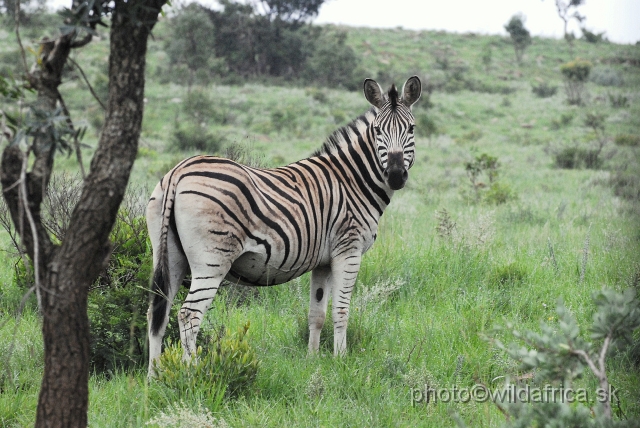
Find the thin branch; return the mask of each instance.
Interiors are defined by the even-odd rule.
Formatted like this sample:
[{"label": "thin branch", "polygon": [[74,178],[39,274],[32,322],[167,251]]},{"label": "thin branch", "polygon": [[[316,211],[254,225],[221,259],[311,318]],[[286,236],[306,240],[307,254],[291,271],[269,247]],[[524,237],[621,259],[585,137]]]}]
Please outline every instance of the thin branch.
[{"label": "thin branch", "polygon": [[89,82],[84,72],[78,64],[69,56],[68,59],[78,70],[82,76],[90,91],[93,96],[100,105],[101,106],[103,110],[107,110],[105,106],[98,96]]},{"label": "thin branch", "polygon": [[15,31],[17,40],[20,50],[21,57],[26,74],[29,75],[29,71],[26,59],[26,55],[21,39],[19,30],[20,24],[20,0],[15,0],[16,9],[14,14],[15,22]]},{"label": "thin branch", "polygon": [[[68,110],[60,92],[56,89],[57,96],[64,113],[66,117],[67,124],[72,131],[74,136],[74,146],[77,158],[80,168],[83,181],[86,177],[82,157],[80,146],[77,133],[72,122],[69,110]],[[69,57],[70,61],[72,59]]]},{"label": "thin branch", "polygon": [[[70,47],[73,49],[82,47],[86,45],[91,42],[92,38],[92,37],[91,33],[87,33],[87,35],[82,39],[78,41],[75,41],[70,44]],[[91,27],[95,29],[95,25]]]},{"label": "thin branch", "polygon": [[21,175],[19,190],[19,194],[22,199],[23,206],[29,223],[33,240],[33,246],[35,289],[39,310],[41,310],[42,304],[40,289],[40,269],[39,262],[40,260],[38,235],[36,225],[31,212],[27,196],[26,179],[26,173],[28,158],[28,153],[27,156],[23,156],[23,165]]}]

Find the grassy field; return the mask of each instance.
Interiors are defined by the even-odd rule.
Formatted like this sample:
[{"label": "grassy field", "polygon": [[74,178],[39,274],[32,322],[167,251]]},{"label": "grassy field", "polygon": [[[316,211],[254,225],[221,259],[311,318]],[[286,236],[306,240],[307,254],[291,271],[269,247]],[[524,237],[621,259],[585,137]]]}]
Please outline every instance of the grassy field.
[{"label": "grassy field", "polygon": [[[349,28],[349,43],[361,57],[364,69],[385,87],[415,74],[436,88],[416,106],[417,157],[406,188],[398,192],[381,221],[378,240],[364,258],[352,302],[348,356],[333,359],[331,341],[323,339],[320,356],[307,357],[308,274],[284,286],[262,289],[249,305],[225,305],[228,299],[217,298],[207,316],[203,332],[224,325],[234,330],[250,319],[249,340],[261,360],[257,380],[249,392],[214,409],[219,424],[233,426],[455,426],[455,415],[471,426],[494,427],[506,422],[502,412],[490,402],[412,404],[415,387],[470,388],[479,382],[497,389],[506,376],[520,376],[518,365],[488,339],[494,326],[511,320],[521,330],[538,328],[541,321],[557,326],[556,301],[560,297],[577,319],[586,339],[595,307],[590,294],[605,287],[620,290],[637,285],[640,274],[639,199],[621,197],[621,188],[637,192],[632,181],[621,183],[621,175],[639,176],[640,146],[614,144],[619,135],[640,137],[640,46],[576,43],[574,55],[594,63],[586,106],[567,105],[559,65],[572,59],[565,41],[536,38],[519,65],[507,38],[495,36]],[[190,89],[209,104],[198,125],[224,147],[242,144],[269,166],[282,165],[310,155],[329,133],[369,108],[362,94],[307,85],[289,86],[249,83],[239,86],[212,85]],[[0,343],[0,426],[28,426],[34,422],[43,354],[37,311],[30,304],[17,325],[14,314],[22,292],[13,282],[14,255],[2,251],[0,269]],[[163,49],[166,32],[161,23],[150,46],[145,112],[140,152],[132,174],[131,183],[149,188],[179,160],[197,151],[175,149],[174,130],[194,118],[187,87],[161,82],[167,56]],[[163,412],[168,419],[179,420],[180,407],[146,382],[145,369],[91,376],[89,422],[92,427],[143,426]],[[620,397],[619,409],[630,419],[640,418],[640,370],[629,353],[619,352],[608,357],[608,374]],[[562,169],[556,166],[556,155],[569,146],[589,147],[595,137],[583,121],[589,112],[605,113],[605,144],[599,169]],[[75,121],[90,126],[85,142],[95,147],[101,110],[77,77],[60,86]],[[105,70],[108,40],[93,42],[74,57],[93,81]],[[499,158],[498,187],[492,188],[484,175],[472,186],[464,165],[484,153]],[[182,403],[194,426],[201,425],[208,418],[202,402]],[[530,88],[542,81],[559,87],[556,96],[537,98]],[[587,406],[593,406],[597,380],[589,372],[575,384],[593,393]],[[0,29],[2,59],[12,57],[12,35]],[[60,170],[77,171],[76,159],[59,156],[55,163]],[[613,107],[610,95],[627,97],[626,106]],[[10,249],[8,234],[0,232],[3,249]],[[481,55],[490,48],[492,61],[485,65]],[[463,74],[463,80],[450,79],[456,66]],[[501,332],[497,337],[507,343],[515,339]],[[436,132],[427,137],[424,129],[435,124]],[[88,168],[91,149],[86,150],[85,161]],[[153,425],[170,426],[158,419]]]}]

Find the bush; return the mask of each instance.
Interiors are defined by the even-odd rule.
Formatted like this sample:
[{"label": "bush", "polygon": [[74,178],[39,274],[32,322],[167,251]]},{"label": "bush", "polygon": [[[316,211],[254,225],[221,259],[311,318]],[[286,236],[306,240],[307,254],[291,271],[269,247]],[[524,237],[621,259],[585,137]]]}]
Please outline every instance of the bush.
[{"label": "bush", "polygon": [[590,74],[590,80],[594,83],[601,86],[612,86],[619,87],[624,85],[624,80],[621,74],[616,70],[610,67],[595,67]]},{"label": "bush", "polygon": [[587,149],[574,146],[568,146],[557,151],[554,155],[556,166],[563,169],[578,169],[584,167],[591,169],[596,169],[602,166],[602,160],[599,156],[601,149]]},{"label": "bush", "polygon": [[363,71],[359,70],[359,58],[355,53],[351,47],[346,44],[347,37],[347,33],[343,31],[333,30],[324,30],[321,36],[317,39],[313,54],[307,59],[303,75],[308,79],[312,80],[320,85],[334,88],[339,87],[343,87],[351,91],[360,89]]},{"label": "bush", "polygon": [[205,127],[187,122],[185,125],[177,124],[173,132],[174,147],[181,151],[195,150],[212,154],[219,152],[225,140],[224,134],[218,133],[215,134],[208,131]]},{"label": "bush", "polygon": [[527,270],[519,264],[514,262],[506,265],[495,267],[488,277],[490,285],[496,285],[500,288],[507,285],[514,285],[522,282],[527,277]]},{"label": "bush", "polygon": [[619,146],[636,147],[640,145],[640,135],[624,134],[617,134],[614,139],[614,143]]},{"label": "bush", "polygon": [[515,199],[515,195],[513,191],[509,185],[498,182],[494,182],[487,190],[484,195],[484,201],[490,204],[497,205],[503,204],[510,200]]},{"label": "bush", "polygon": [[640,202],[640,175],[636,172],[624,170],[622,171],[618,171],[613,174],[610,179],[610,183],[613,188],[614,194],[619,197],[632,202]]},{"label": "bush", "polygon": [[615,108],[625,108],[629,106],[629,102],[628,97],[625,96],[621,94],[616,95],[612,94],[608,94],[609,99],[612,107]]},{"label": "bush", "polygon": [[554,96],[557,92],[558,86],[553,86],[545,82],[542,82],[537,85],[532,85],[532,91],[537,97],[542,98],[546,98]]},{"label": "bush", "polygon": [[259,361],[254,349],[249,345],[246,336],[251,322],[247,322],[244,326],[239,328],[236,334],[232,334],[227,330],[221,337],[217,337],[207,345],[205,350],[201,345],[188,362],[183,361],[183,347],[170,344],[161,355],[155,368],[158,383],[175,394],[179,400],[187,400],[202,396],[219,403],[223,396],[236,397],[248,390],[255,380],[259,366]]},{"label": "bush", "polygon": [[[143,366],[146,361],[146,313],[148,305],[148,285],[152,269],[152,252],[148,240],[145,216],[147,193],[145,188],[128,189],[119,211],[110,238],[113,248],[107,269],[103,271],[90,289],[87,309],[90,326],[90,365],[92,371],[103,373]],[[55,242],[61,242],[67,229],[73,209],[79,199],[82,182],[79,177],[62,174],[52,176],[47,197],[43,205],[43,223]],[[14,271],[14,282],[24,293],[33,283],[33,268],[27,269],[20,259]],[[179,337],[177,328],[168,328],[168,337]]]},{"label": "bush", "polygon": [[571,124],[576,115],[572,112],[568,112],[566,113],[562,113],[559,119],[552,119],[551,124],[551,129],[556,130],[560,129],[567,126]]},{"label": "bush", "polygon": [[415,119],[418,132],[419,135],[425,137],[430,137],[438,134],[439,132],[438,126],[432,116],[426,111],[421,110],[415,113]]},{"label": "bush", "polygon": [[586,28],[582,26],[581,30],[583,34],[583,39],[589,43],[597,44],[603,41],[606,41],[606,37],[604,37],[605,32],[597,33],[592,32]]},{"label": "bush", "polygon": [[593,65],[588,61],[579,58],[561,65],[560,70],[565,79],[565,88],[567,95],[569,104],[574,105],[583,105],[585,96],[586,96],[584,86],[588,79]]}]

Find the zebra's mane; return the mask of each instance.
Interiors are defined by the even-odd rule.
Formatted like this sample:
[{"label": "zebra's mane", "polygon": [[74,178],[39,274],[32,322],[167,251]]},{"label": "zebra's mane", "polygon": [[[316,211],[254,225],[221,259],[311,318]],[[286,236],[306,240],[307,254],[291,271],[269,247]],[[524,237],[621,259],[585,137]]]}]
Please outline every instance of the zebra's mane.
[{"label": "zebra's mane", "polygon": [[361,129],[369,125],[372,121],[372,117],[376,115],[376,111],[372,106],[368,111],[344,126],[343,126],[332,133],[326,140],[320,149],[316,150],[311,156],[315,156],[334,153],[340,147],[349,145],[352,142],[344,136],[348,135],[350,130]]}]

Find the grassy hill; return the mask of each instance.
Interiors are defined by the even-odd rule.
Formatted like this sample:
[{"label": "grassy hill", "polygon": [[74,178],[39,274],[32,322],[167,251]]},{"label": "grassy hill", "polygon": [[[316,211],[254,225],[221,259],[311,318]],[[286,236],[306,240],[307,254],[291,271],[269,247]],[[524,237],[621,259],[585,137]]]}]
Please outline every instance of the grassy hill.
[{"label": "grassy hill", "polygon": [[[572,57],[565,41],[536,37],[518,65],[508,38],[443,32],[348,28],[348,43],[360,58],[364,77],[375,77],[385,88],[416,73],[429,90],[415,108],[417,144],[415,162],[406,188],[397,194],[381,221],[378,241],[364,258],[352,303],[348,355],[341,359],[331,358],[331,341],[323,339],[322,356],[307,358],[308,275],[287,285],[262,289],[249,305],[228,305],[224,295],[213,301],[202,336],[225,325],[233,330],[250,320],[249,340],[262,362],[254,388],[239,399],[227,400],[213,409],[216,416],[233,426],[455,426],[454,414],[471,426],[499,427],[506,418],[492,402],[412,404],[413,393],[426,384],[440,388],[472,388],[478,382],[497,389],[506,376],[523,376],[516,363],[487,338],[495,325],[511,321],[521,330],[538,329],[541,321],[557,326],[556,302],[559,297],[576,318],[586,341],[595,307],[590,294],[605,287],[620,290],[637,286],[640,275],[640,46],[576,42]],[[361,93],[316,86],[311,82],[252,81],[237,85],[215,83],[190,89],[167,80],[166,25],[161,22],[149,47],[145,110],[140,151],[130,182],[149,189],[181,158],[204,151],[212,153],[241,145],[269,166],[282,165],[310,155],[331,132],[369,108]],[[0,426],[33,425],[42,363],[42,348],[37,311],[31,303],[15,328],[14,314],[22,291],[13,279],[17,259],[9,252],[0,253],[0,362]],[[92,375],[89,422],[91,426],[142,426],[161,412],[177,421],[175,397],[163,396],[146,383],[144,369]],[[618,417],[640,418],[640,372],[637,353],[619,352],[608,357],[608,374],[620,397]],[[72,71],[60,89],[76,123],[90,127],[84,142],[95,147],[102,112],[77,73]],[[567,104],[560,66],[577,56],[594,64],[584,106]],[[105,35],[74,55],[98,93],[104,95],[108,42]],[[597,146],[598,135],[586,123],[589,114],[604,115],[604,145],[597,163],[586,169],[584,152]],[[13,34],[0,29],[0,70],[15,70],[16,50]],[[484,155],[497,158],[497,178],[493,183],[485,171],[471,181],[466,167]],[[587,389],[593,407],[598,380],[588,372],[572,386]],[[206,134],[204,149],[180,149],[176,134],[190,141]],[[77,160],[60,155],[55,161],[59,171],[77,171]],[[559,87],[555,95],[541,99],[531,89],[542,84]],[[201,422],[206,415],[197,401],[183,403]],[[4,250],[12,247],[4,230],[0,235]],[[496,337],[507,343],[516,340],[504,331]],[[26,38],[35,39],[42,29],[30,29]],[[87,169],[92,148],[84,154]],[[565,169],[567,156],[575,167]]]}]

